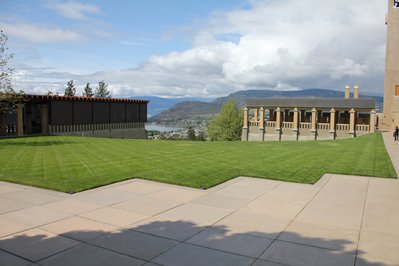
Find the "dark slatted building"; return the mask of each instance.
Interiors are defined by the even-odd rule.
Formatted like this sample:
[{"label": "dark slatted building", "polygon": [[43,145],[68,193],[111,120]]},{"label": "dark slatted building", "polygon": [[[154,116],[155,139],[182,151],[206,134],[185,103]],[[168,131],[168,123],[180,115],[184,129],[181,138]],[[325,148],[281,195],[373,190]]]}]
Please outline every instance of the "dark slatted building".
[{"label": "dark slatted building", "polygon": [[144,123],[147,122],[147,105],[149,101],[143,100],[122,99],[108,98],[96,98],[69,96],[26,95],[26,101],[22,104],[18,105],[16,113],[7,115],[6,119],[6,123],[2,123],[2,135],[24,135],[39,134],[88,136],[101,137],[128,138],[146,138]]}]

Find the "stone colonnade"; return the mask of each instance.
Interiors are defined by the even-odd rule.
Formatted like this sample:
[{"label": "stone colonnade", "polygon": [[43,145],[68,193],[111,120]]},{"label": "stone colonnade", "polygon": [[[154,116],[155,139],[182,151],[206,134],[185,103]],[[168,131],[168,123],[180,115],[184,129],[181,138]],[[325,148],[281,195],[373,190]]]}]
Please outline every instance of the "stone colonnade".
[{"label": "stone colonnade", "polygon": [[[376,111],[374,109],[370,110],[356,110],[353,108],[344,110],[333,108],[329,109],[323,108],[324,109],[311,108],[306,109],[278,107],[269,109],[265,107],[252,108],[244,107],[244,122],[242,140],[247,141],[256,140],[260,141],[269,140],[308,140],[327,139],[348,138],[375,132],[377,121]],[[253,113],[251,120],[250,113]],[[268,115],[266,113],[267,109]]]}]

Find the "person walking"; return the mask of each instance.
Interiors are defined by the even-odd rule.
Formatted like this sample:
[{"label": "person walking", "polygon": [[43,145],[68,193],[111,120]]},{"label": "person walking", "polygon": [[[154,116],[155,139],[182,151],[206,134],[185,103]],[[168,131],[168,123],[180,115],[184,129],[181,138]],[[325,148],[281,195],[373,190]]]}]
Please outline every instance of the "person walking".
[{"label": "person walking", "polygon": [[397,141],[398,141],[399,130],[398,126],[396,126],[394,132],[393,131],[394,140]]}]

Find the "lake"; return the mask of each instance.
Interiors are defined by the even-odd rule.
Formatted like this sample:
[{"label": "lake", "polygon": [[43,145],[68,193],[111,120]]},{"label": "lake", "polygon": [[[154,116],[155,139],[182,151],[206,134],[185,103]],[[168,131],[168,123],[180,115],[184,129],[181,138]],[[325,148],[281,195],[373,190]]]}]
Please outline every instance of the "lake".
[{"label": "lake", "polygon": [[175,131],[184,130],[184,128],[179,127],[165,126],[154,124],[146,124],[145,127],[146,130],[154,130],[162,132],[166,132]]}]

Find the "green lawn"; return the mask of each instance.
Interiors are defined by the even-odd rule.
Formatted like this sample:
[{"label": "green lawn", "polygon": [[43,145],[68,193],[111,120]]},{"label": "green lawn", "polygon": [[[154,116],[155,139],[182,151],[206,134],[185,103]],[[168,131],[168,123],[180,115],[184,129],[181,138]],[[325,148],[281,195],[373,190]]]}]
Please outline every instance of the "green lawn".
[{"label": "green lawn", "polygon": [[358,138],[332,141],[277,142],[207,142],[134,140],[70,137],[33,137],[6,139],[0,140],[0,180],[48,188],[66,192],[75,192],[135,177],[199,188],[207,188],[238,176],[250,176],[305,183],[314,183],[325,173],[334,173],[386,177],[396,177],[395,171],[386,151],[381,134],[372,134]]}]

